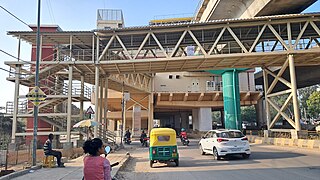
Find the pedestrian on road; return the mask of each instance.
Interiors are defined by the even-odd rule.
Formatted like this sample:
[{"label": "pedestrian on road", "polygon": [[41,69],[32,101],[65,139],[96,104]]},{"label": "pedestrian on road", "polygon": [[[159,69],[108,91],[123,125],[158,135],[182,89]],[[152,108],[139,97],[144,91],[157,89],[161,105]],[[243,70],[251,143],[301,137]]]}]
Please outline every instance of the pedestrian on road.
[{"label": "pedestrian on road", "polygon": [[52,133],[51,132],[48,136],[48,138],[45,143],[43,149],[44,149],[44,153],[46,156],[51,155],[57,158],[57,161],[58,167],[65,167],[63,163],[61,163],[61,161],[62,153],[60,151],[56,151],[52,149],[52,143],[53,137],[54,137]]},{"label": "pedestrian on road", "polygon": [[105,147],[103,144],[102,140],[98,138],[94,138],[94,139],[86,141],[83,146],[84,153],[88,154],[90,155],[85,156],[84,159],[84,170],[83,168],[84,176],[84,180],[111,180],[111,168],[109,160],[108,160],[99,155],[104,154],[105,154]]},{"label": "pedestrian on road", "polygon": [[247,127],[245,123],[243,121],[242,123],[242,130],[244,135],[246,135],[246,127]]}]

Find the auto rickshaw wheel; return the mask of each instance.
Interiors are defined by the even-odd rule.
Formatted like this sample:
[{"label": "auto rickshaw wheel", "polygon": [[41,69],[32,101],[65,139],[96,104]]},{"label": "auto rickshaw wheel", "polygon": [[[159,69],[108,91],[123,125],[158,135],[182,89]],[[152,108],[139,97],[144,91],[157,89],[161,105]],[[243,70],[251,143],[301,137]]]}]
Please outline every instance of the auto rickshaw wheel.
[{"label": "auto rickshaw wheel", "polygon": [[153,162],[154,164],[153,160],[150,160],[150,167],[153,168]]},{"label": "auto rickshaw wheel", "polygon": [[175,160],[174,160],[177,167],[179,166],[179,160],[177,159]]}]

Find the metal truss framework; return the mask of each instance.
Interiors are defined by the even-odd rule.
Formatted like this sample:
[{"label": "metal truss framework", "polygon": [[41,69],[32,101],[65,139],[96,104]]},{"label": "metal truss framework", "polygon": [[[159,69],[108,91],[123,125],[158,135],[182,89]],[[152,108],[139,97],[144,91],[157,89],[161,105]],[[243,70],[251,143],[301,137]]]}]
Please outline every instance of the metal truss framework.
[{"label": "metal truss framework", "polygon": [[[247,19],[231,19],[214,21],[203,23],[187,23],[167,25],[110,29],[96,31],[74,32],[41,32],[41,44],[53,44],[56,49],[51,61],[41,61],[42,70],[40,76],[44,78],[53,75],[59,75],[68,81],[68,94],[72,91],[72,80],[77,80],[95,85],[96,90],[103,85],[99,79],[101,75],[109,76],[109,88],[119,90],[124,83],[129,90],[133,90],[152,93],[151,85],[152,79],[149,74],[160,72],[194,71],[231,68],[247,68],[281,66],[287,61],[288,54],[294,55],[293,66],[320,65],[320,47],[320,14],[302,14],[298,15],[286,15],[262,17]],[[33,67],[36,62],[14,61],[5,63],[19,73],[33,74]],[[7,34],[15,36],[30,43],[35,44],[36,32],[10,32]],[[29,80],[21,76],[12,76],[10,80],[20,84],[31,85]],[[15,108],[17,108],[19,92],[15,92]],[[293,103],[297,105],[294,96],[297,96],[293,87],[292,91]],[[95,103],[98,104],[98,93],[103,94],[97,91],[95,95]],[[68,112],[68,125],[71,121],[71,112]],[[68,96],[68,102],[72,102],[72,97]],[[197,100],[202,100],[203,96],[199,96]],[[281,108],[278,112],[283,116]],[[25,64],[30,67],[24,69]],[[298,117],[295,110],[295,119]],[[70,128],[67,133],[70,134]]]},{"label": "metal truss framework", "polygon": [[[300,117],[299,106],[297,98],[297,88],[294,63],[293,55],[290,54],[278,73],[279,74],[275,74],[269,69],[267,67],[263,68],[264,85],[265,89],[265,98],[267,118],[267,123],[268,129],[272,129],[277,121],[282,117],[284,119],[294,128],[298,131],[302,130],[301,129],[300,122]],[[279,108],[279,103],[275,102],[272,98],[273,97],[279,96],[287,94],[288,96],[283,104]],[[286,85],[288,89],[278,92],[273,92],[274,88],[278,82],[280,82]],[[289,67],[291,83],[282,77],[283,74],[288,67]],[[293,115],[287,115],[286,111],[291,103],[293,106]],[[271,115],[270,108],[271,107],[276,110],[276,114],[272,119]],[[271,84],[269,86],[269,74],[274,78]]]}]

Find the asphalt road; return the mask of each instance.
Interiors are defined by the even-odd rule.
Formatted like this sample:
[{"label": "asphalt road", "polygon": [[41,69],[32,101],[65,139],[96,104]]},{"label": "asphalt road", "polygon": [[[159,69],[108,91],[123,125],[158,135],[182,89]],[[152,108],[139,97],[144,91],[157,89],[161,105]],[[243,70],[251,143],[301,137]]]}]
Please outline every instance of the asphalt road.
[{"label": "asphalt road", "polygon": [[180,166],[176,168],[174,163],[168,165],[158,163],[154,164],[154,168],[149,168],[148,148],[139,147],[138,142],[134,142],[129,150],[132,157],[124,168],[118,172],[117,179],[120,180],[124,179],[129,180],[169,180],[173,179],[194,180],[251,180],[320,180],[320,150],[311,150],[287,147],[282,147],[269,145],[251,144],[252,153],[249,159],[244,160],[239,156],[229,158],[218,161],[213,160],[212,155],[200,155],[196,140],[193,140],[188,147],[179,145]]}]

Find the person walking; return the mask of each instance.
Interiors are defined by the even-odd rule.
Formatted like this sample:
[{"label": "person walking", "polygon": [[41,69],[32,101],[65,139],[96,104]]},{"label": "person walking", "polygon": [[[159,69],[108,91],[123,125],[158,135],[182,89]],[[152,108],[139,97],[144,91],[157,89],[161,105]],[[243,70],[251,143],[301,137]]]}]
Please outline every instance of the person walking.
[{"label": "person walking", "polygon": [[65,167],[63,163],[61,161],[62,153],[60,151],[56,151],[52,149],[52,143],[53,137],[54,137],[52,133],[51,132],[48,136],[48,138],[45,143],[43,149],[44,149],[44,153],[46,156],[51,155],[57,158],[57,161],[58,167]]},{"label": "person walking", "polygon": [[242,123],[242,130],[244,135],[246,135],[246,125],[243,121]]},{"label": "person walking", "polygon": [[84,157],[84,166],[83,170],[84,174],[83,180],[111,180],[111,168],[109,160],[108,160],[99,155],[104,154],[105,154],[105,147],[103,144],[102,140],[98,138],[94,138],[94,139],[86,141],[83,146],[84,153],[88,154],[88,155]]}]

